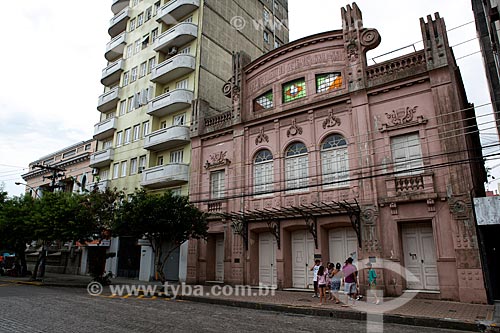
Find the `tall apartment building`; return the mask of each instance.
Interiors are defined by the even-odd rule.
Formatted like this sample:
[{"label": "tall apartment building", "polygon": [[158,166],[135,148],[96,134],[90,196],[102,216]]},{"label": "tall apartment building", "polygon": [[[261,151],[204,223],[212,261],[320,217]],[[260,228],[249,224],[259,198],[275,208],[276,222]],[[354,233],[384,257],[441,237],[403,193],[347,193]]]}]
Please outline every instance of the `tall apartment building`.
[{"label": "tall apartment building", "polygon": [[[97,101],[101,119],[95,126],[94,138],[98,140],[97,151],[92,155],[90,164],[94,169],[95,181],[104,186],[115,187],[129,194],[141,187],[152,192],[170,190],[183,195],[188,195],[189,168],[191,155],[190,140],[190,127],[193,114],[216,115],[229,109],[230,103],[219,93],[231,71],[232,53],[237,50],[245,50],[253,59],[288,42],[288,25],[287,0],[113,0],[111,7],[113,14],[108,30],[111,40],[107,45],[104,56],[108,62],[102,73],[101,82],[104,86],[104,91]],[[108,268],[120,275],[132,277],[140,274],[140,279],[147,280],[152,277],[152,255],[150,247],[145,246],[141,249],[134,245],[136,240],[123,240],[112,242],[110,251],[118,252],[118,256],[110,261]],[[183,279],[186,265],[183,252],[187,251],[187,245],[172,257],[167,266],[167,277],[174,280]]]},{"label": "tall apartment building", "polygon": [[472,6],[475,18],[475,23],[485,67],[485,70],[492,102],[492,106],[495,117],[497,130],[500,138],[500,60],[499,56],[500,42],[500,16],[498,6],[498,0],[472,0]]}]

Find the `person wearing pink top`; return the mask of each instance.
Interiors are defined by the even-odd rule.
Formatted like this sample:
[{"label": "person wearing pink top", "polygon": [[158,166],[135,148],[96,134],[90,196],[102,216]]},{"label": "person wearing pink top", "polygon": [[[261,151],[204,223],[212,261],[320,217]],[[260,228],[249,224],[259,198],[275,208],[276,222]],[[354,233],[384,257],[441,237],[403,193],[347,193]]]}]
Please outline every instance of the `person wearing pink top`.
[{"label": "person wearing pink top", "polygon": [[353,263],[353,259],[350,257],[346,259],[345,264],[342,269],[343,274],[344,278],[344,289],[346,296],[346,302],[343,306],[349,306],[349,300],[352,300],[352,305],[355,305],[356,296],[358,287],[359,287],[358,282],[358,276],[357,267],[351,263]]},{"label": "person wearing pink top", "polygon": [[318,288],[320,296],[320,305],[322,305],[324,300],[325,303],[326,301],[326,294],[325,296],[326,286],[327,272],[325,272],[325,267],[320,265],[317,275]]}]

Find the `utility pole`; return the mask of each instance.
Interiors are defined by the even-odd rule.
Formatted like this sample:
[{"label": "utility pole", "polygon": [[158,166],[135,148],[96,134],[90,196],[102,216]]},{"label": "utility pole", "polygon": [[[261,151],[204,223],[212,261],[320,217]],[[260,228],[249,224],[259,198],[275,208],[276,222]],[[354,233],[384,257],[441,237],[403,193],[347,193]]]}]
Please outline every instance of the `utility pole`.
[{"label": "utility pole", "polygon": [[[48,166],[39,164],[37,164],[32,167],[43,169],[41,170],[47,170],[52,172],[52,176],[44,177],[44,179],[46,178],[51,179],[51,183],[49,187],[50,191],[50,192],[54,192],[55,188],[57,187],[56,183],[56,179],[62,177],[64,177],[64,173],[66,170],[62,168],[52,166]],[[62,174],[58,173],[62,171]]]}]

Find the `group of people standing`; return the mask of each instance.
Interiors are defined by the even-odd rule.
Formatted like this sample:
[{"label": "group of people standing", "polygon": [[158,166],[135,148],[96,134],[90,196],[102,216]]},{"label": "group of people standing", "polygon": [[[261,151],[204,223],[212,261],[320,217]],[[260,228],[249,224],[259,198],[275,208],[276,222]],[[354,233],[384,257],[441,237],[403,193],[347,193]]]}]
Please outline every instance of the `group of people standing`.
[{"label": "group of people standing", "polygon": [[[333,300],[337,304],[341,303],[339,292],[343,284],[344,288],[344,293],[346,296],[343,306],[355,305],[355,302],[363,297],[359,292],[358,268],[353,263],[353,258],[350,257],[345,260],[344,267],[339,263],[327,263],[326,267],[322,265],[319,259],[315,259],[315,265],[310,269],[313,273],[314,297],[320,298],[320,305],[327,303],[327,290],[329,294],[328,300]],[[377,276],[376,272],[372,267],[371,263],[367,263],[368,273],[368,283],[376,304],[380,303],[376,293],[376,280]]]}]

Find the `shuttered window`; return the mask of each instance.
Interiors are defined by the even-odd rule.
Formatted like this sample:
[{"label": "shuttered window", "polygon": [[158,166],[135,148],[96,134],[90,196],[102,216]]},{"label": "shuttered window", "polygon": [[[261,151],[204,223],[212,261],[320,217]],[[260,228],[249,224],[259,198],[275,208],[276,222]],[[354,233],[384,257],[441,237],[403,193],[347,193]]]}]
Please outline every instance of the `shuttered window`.
[{"label": "shuttered window", "polygon": [[423,162],[420,141],[417,133],[411,134],[393,137],[391,139],[391,145],[394,169],[397,174],[395,175],[405,175],[423,173]]}]

